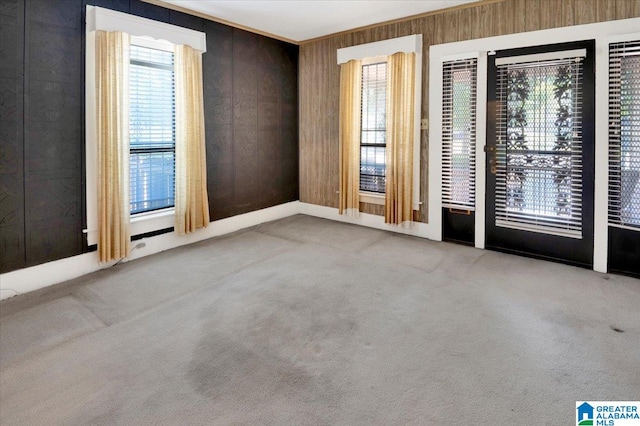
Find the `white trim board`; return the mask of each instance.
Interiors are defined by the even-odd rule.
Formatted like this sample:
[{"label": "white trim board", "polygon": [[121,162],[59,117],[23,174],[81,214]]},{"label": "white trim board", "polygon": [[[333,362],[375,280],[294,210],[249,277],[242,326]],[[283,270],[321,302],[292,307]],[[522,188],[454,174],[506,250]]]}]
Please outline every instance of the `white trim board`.
[{"label": "white trim board", "polygon": [[202,52],[206,52],[206,34],[202,32],[133,15],[101,7],[88,5],[86,12],[86,32],[89,33],[97,30],[112,31],[122,31],[134,36],[151,37],[156,40],[164,40],[174,45],[188,45]]},{"label": "white trim board", "polygon": [[383,56],[389,56],[399,52],[422,54],[422,33],[412,35],[352,46],[338,49],[337,52],[337,64],[339,65],[347,62],[351,60],[359,60],[372,57]]}]

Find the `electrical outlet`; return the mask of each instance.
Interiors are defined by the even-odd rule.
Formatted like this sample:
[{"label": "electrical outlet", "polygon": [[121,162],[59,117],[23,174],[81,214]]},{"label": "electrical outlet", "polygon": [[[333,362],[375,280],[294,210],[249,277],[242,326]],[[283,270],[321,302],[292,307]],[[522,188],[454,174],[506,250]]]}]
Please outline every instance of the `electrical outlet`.
[{"label": "electrical outlet", "polygon": [[421,119],[420,124],[420,129],[423,130],[428,130],[428,119]]}]

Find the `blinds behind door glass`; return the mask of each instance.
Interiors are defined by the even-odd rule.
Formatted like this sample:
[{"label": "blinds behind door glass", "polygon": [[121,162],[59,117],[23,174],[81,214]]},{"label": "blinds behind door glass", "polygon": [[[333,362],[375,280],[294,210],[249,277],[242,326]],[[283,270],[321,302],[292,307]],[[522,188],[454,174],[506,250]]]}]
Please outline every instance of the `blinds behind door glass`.
[{"label": "blinds behind door glass", "polygon": [[386,124],[386,94],[387,72],[386,62],[362,66],[361,132],[360,151],[360,190],[381,193],[385,193],[385,178]]},{"label": "blinds behind door glass", "polygon": [[173,52],[132,45],[130,63],[130,198],[132,214],[174,206],[175,182],[175,98],[173,62]]},{"label": "blinds behind door glass", "polygon": [[610,44],[609,49],[609,223],[613,225],[619,225],[632,227],[640,229],[640,73],[640,40]]},{"label": "blinds behind door glass", "polygon": [[496,179],[496,226],[519,229],[578,238],[582,238],[582,104],[583,70],[581,57],[560,58],[555,54],[555,58],[521,63],[508,62],[498,65],[497,88],[498,108],[497,112]]},{"label": "blinds behind door glass", "polygon": [[475,184],[476,108],[477,58],[446,62],[443,64],[442,151],[442,203],[443,207],[475,210]]}]

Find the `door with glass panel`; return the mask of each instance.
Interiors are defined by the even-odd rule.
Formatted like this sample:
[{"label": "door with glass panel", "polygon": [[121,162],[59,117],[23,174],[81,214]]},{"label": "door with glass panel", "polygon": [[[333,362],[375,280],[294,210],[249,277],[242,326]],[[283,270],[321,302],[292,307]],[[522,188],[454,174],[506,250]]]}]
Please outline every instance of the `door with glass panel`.
[{"label": "door with glass panel", "polygon": [[475,181],[476,157],[476,111],[477,89],[477,58],[466,58],[443,62],[442,92],[442,240],[471,245],[475,243],[475,201],[476,185]]},{"label": "door with glass panel", "polygon": [[609,228],[608,265],[609,271],[640,276],[640,39],[613,43],[609,45],[609,213]]},{"label": "door with glass panel", "polygon": [[589,267],[593,265],[594,117],[594,41],[586,41],[501,51],[488,57],[487,179],[486,204],[486,248],[521,254]]}]

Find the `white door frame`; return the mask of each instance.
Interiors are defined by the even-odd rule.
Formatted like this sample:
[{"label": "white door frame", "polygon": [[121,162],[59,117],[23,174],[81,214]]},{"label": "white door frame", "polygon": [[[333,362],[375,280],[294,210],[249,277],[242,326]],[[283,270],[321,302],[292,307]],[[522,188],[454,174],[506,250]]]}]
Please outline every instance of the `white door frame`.
[{"label": "white door frame", "polygon": [[476,179],[475,244],[476,248],[484,248],[485,236],[485,217],[486,173],[484,148],[486,144],[487,56],[491,51],[595,39],[595,179],[594,208],[594,271],[607,272],[608,228],[608,45],[614,39],[618,40],[637,33],[640,26],[640,18],[628,19],[492,37],[430,46],[429,55],[429,125],[428,209],[428,225],[436,240],[442,240],[442,183],[441,178],[442,142],[442,64],[446,61],[468,58],[478,58],[477,83],[476,155]]}]

